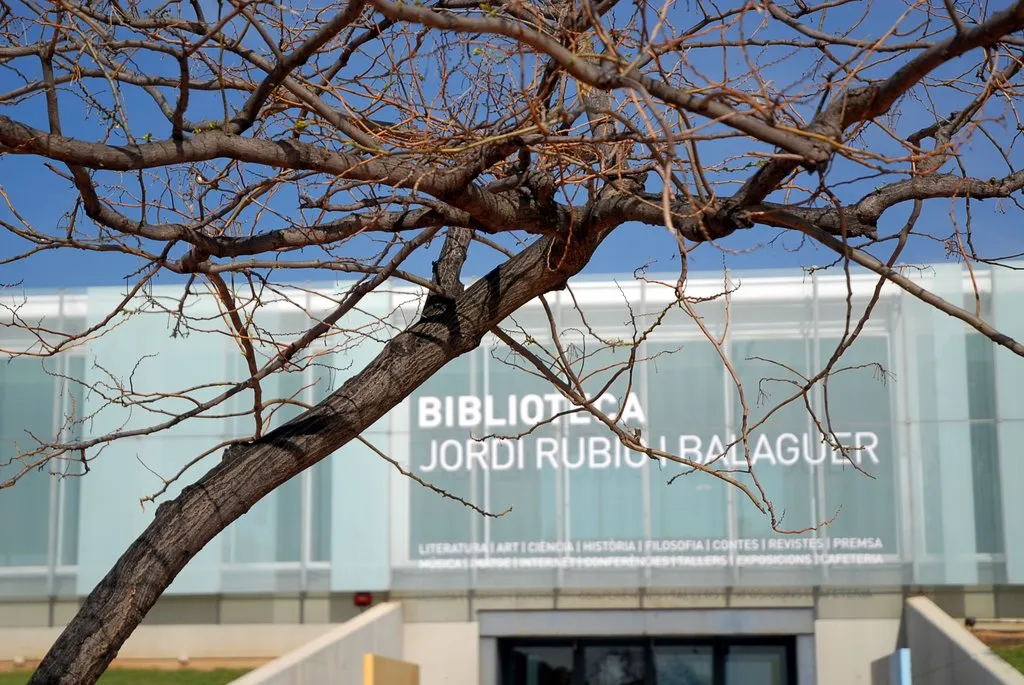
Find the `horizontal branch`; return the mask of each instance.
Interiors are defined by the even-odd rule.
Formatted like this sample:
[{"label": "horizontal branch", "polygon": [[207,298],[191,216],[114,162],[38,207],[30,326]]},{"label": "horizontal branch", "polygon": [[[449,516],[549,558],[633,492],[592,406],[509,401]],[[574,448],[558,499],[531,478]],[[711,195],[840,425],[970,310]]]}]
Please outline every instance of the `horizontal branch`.
[{"label": "horizontal branch", "polygon": [[785,225],[810,237],[833,250],[842,256],[878,274],[927,304],[952,317],[962,321],[997,344],[1006,348],[1018,355],[1024,357],[1024,345],[1013,338],[997,330],[981,318],[942,298],[882,262],[868,253],[852,246],[794,215],[780,210],[773,210],[764,212],[764,218],[780,225]]},{"label": "horizontal branch", "polygon": [[[997,44],[1009,34],[1024,29],[1024,0],[1017,0],[1011,8],[996,14],[982,24],[937,43],[917,55],[888,78],[872,86],[843,90],[833,97],[831,103],[803,129],[807,133],[838,144],[845,130],[856,123],[867,121],[888,111],[899,97],[903,95],[941,65],[972,50]],[[780,186],[783,180],[799,166],[794,160],[778,158],[770,161],[746,181],[741,189],[733,198],[733,202],[739,205],[760,203]]]},{"label": "horizontal branch", "polygon": [[[778,221],[779,212],[815,226],[826,233],[837,236],[877,238],[878,221],[885,211],[898,204],[917,200],[967,198],[979,199],[1006,198],[1024,188],[1024,170],[999,179],[993,178],[987,180],[944,174],[916,177],[884,186],[851,205],[838,209],[834,207],[817,208],[788,205],[767,202],[748,206],[735,206],[735,198],[723,197],[700,217],[695,217],[691,205],[677,199],[671,206],[675,228],[686,239],[696,242],[722,239],[735,231],[759,224],[792,229],[788,221]],[[613,199],[621,221],[636,221],[651,225],[665,225],[660,195],[644,194],[635,196],[621,196]]]},{"label": "horizontal branch", "polygon": [[919,200],[943,198],[967,198],[980,199],[1005,198],[1024,188],[1024,171],[1019,171],[1003,178],[993,178],[986,180],[946,174],[938,174],[913,178],[885,186],[867,196],[857,203],[856,211],[860,219],[868,222],[877,221],[885,210],[897,204],[913,200]]},{"label": "horizontal branch", "polygon": [[330,150],[292,139],[265,140],[235,136],[219,131],[201,132],[180,141],[168,140],[119,146],[90,142],[49,134],[0,114],[0,151],[9,154],[31,154],[94,169],[116,171],[130,171],[159,168],[176,164],[206,161],[223,158],[294,169],[314,170],[354,179],[373,181],[398,187],[428,187],[436,189],[444,183],[436,171],[428,170],[390,160],[386,157],[368,158],[358,155]]},{"label": "horizontal branch", "polygon": [[[235,136],[218,130],[201,132],[187,138],[117,146],[85,141],[47,133],[0,114],[0,153],[43,156],[48,159],[97,170],[130,171],[221,159],[229,159],[280,168],[321,172],[339,178],[422,192],[466,212],[488,230],[505,231],[512,227],[535,233],[549,232],[551,225],[568,222],[568,216],[552,215],[549,208],[525,207],[516,199],[491,193],[473,184],[474,177],[518,147],[514,142],[488,148],[486,152],[469,151],[450,169],[439,169],[398,160],[385,155],[371,156],[336,151],[289,138],[267,140]],[[106,207],[88,207],[92,218],[116,230],[161,240],[181,239],[179,228],[168,234],[148,230],[141,224]]]}]

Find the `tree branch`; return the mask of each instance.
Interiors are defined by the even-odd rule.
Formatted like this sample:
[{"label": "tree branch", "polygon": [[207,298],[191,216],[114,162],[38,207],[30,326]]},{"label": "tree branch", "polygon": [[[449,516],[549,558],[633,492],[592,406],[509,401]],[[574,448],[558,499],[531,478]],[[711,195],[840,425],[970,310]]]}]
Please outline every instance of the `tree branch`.
[{"label": "tree branch", "polygon": [[357,437],[449,361],[479,345],[482,336],[525,303],[555,287],[584,266],[597,246],[596,242],[580,243],[562,262],[565,272],[551,271],[547,265],[550,238],[542,238],[460,294],[446,319],[421,319],[404,332],[394,337],[371,363],[315,407],[250,444],[238,445],[233,458],[223,461],[174,499],[159,506],[154,520],[87,597],[81,609],[58,638],[30,680],[30,685],[94,682],[174,577],[208,542],[249,509],[250,504]]},{"label": "tree branch", "polygon": [[990,339],[997,344],[1006,348],[1018,355],[1024,357],[1024,346],[1011,337],[997,330],[979,317],[929,291],[919,284],[909,279],[868,253],[852,246],[794,215],[783,210],[764,211],[764,218],[780,224],[786,224],[791,228],[809,236],[844,257],[878,274],[922,301],[951,316],[962,321]]}]

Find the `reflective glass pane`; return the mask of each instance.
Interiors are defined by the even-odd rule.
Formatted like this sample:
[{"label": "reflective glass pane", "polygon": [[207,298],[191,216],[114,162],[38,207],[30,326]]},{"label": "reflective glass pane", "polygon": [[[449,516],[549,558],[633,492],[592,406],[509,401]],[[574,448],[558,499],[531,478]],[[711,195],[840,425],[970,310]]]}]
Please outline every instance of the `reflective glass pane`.
[{"label": "reflective glass pane", "polygon": [[274,561],[281,562],[296,562],[300,560],[302,540],[301,512],[302,502],[302,481],[305,474],[301,474],[284,483],[271,494],[276,497],[276,521],[273,529],[276,540],[276,547]]},{"label": "reflective glass pane", "polygon": [[976,544],[978,553],[999,553],[1003,552],[1002,497],[1001,480],[999,474],[998,432],[996,424],[996,398],[994,354],[994,346],[989,339],[979,334],[969,334],[966,338],[968,397],[971,423],[970,436],[973,472],[975,527]]},{"label": "reflective glass pane", "polygon": [[644,648],[640,646],[610,646],[588,646],[584,648],[584,685],[643,685],[645,676]]},{"label": "reflective glass pane", "polygon": [[[827,395],[823,386],[821,406],[827,401],[828,413],[821,418],[830,420],[835,440],[849,449],[845,455],[840,450],[829,450],[830,457],[819,468],[825,483],[824,499],[817,513],[822,521],[838,514],[835,519],[824,531],[830,540],[828,551],[838,564],[868,565],[881,561],[880,555],[898,554],[897,496],[900,491],[898,458],[893,427],[892,393],[894,388],[888,349],[888,338],[861,336],[844,353],[828,380]],[[822,338],[820,355],[827,360],[839,345],[839,338]]]},{"label": "reflective glass pane", "polygon": [[494,556],[502,559],[523,555],[522,543],[553,542],[560,539],[562,527],[559,514],[559,444],[559,426],[551,423],[536,426],[536,421],[548,418],[551,414],[543,397],[552,391],[550,385],[518,368],[526,362],[505,346],[492,346],[483,350],[487,372],[485,390],[491,409],[485,403],[484,426],[477,433],[506,437],[529,433],[517,441],[488,441],[489,470],[481,475],[486,482],[491,510],[502,511],[512,505],[513,511],[498,519],[489,522],[490,538],[495,544]]},{"label": "reflective glass pane", "polygon": [[714,676],[713,649],[709,646],[654,645],[653,650],[653,660],[656,685],[714,685]]},{"label": "reflective glass pane", "polygon": [[[302,511],[303,481],[307,476],[300,474],[285,483],[274,491],[271,496],[275,498],[275,523],[273,529],[276,545],[274,561],[281,562],[295,562],[300,560],[303,535],[302,524]],[[300,372],[280,374],[276,377],[278,387],[276,395],[280,400],[307,401],[307,374]],[[279,407],[274,415],[272,425],[276,427],[285,423],[303,412],[302,407],[286,404]]]},{"label": "reflective glass pane", "polygon": [[573,685],[573,648],[569,646],[559,647],[537,646],[539,647],[516,647],[511,650],[505,664],[506,675],[502,685]]},{"label": "reflective glass pane", "polygon": [[[648,440],[654,447],[694,462],[720,468],[732,468],[713,463],[729,441],[726,423],[724,395],[724,368],[716,349],[708,341],[670,342],[649,342],[647,354],[650,358],[646,370],[651,400],[647,407],[650,425]],[[652,537],[657,540],[700,539],[705,538],[720,539],[728,537],[727,520],[728,486],[711,476],[667,460],[650,468]],[[686,388],[686,392],[674,392],[680,388]],[[697,550],[704,554],[711,550]]]},{"label": "reflective glass pane", "polygon": [[[479,372],[472,363],[475,353],[456,358],[430,379],[412,396],[410,404],[410,444],[411,470],[417,476],[450,494],[480,504],[477,452],[478,444],[471,436],[479,436],[479,428],[465,398],[475,397],[474,374]],[[465,561],[465,550],[440,546],[434,543],[465,543],[473,541],[482,526],[480,517],[458,501],[440,496],[427,488],[412,483],[409,488],[410,506],[409,534],[410,558],[414,560],[436,558],[440,561]]]},{"label": "reflective glass pane", "polygon": [[[790,339],[773,339],[734,340],[730,347],[731,362],[737,369],[744,391],[742,403],[734,385],[729,389],[733,396],[734,428],[737,435],[741,434],[743,412],[748,412],[748,425],[752,425],[771,415],[758,429],[751,432],[746,447],[740,443],[726,460],[738,469],[752,469],[765,493],[781,519],[780,528],[801,529],[819,522],[814,506],[816,498],[815,463],[825,455],[804,403],[798,400],[787,404],[775,411],[785,400],[797,392],[809,366],[810,344],[804,339],[795,337]],[[762,536],[773,539],[769,518],[755,507],[748,497],[737,494],[738,551],[763,556],[766,552],[784,565],[789,565],[781,557],[802,557],[798,550],[782,549],[760,550]],[[757,489],[751,477],[736,478],[748,485],[756,495]]]},{"label": "reflective glass pane", "polygon": [[325,459],[310,468],[310,476],[312,481],[311,532],[312,541],[311,560],[316,561],[330,561],[331,521],[331,475],[330,471],[331,463],[329,459]]},{"label": "reflective glass pane", "polygon": [[14,358],[0,363],[0,482],[19,476],[19,482],[13,487],[0,491],[0,566],[41,566],[47,564],[50,515],[50,495],[51,479],[48,474],[49,468],[32,469],[20,476],[29,462],[16,459],[20,455],[29,452],[38,445],[32,435],[47,441],[54,437],[54,416],[55,378],[48,374],[39,360],[30,358]]},{"label": "reflective glass pane", "polygon": [[786,658],[786,649],[782,646],[729,646],[726,658],[725,685],[785,685],[788,681]]},{"label": "reflective glass pane", "polygon": [[[61,481],[62,495],[62,515],[60,534],[60,547],[58,565],[72,566],[77,564],[79,535],[80,508],[83,467],[80,462],[72,461],[67,464],[64,472],[70,475]],[[83,437],[83,419],[85,386],[69,380],[65,385],[66,389],[64,412],[68,439],[75,440]],[[70,379],[85,380],[85,364],[84,357],[77,355],[69,355],[67,361],[67,374]]]},{"label": "reflective glass pane", "polygon": [[[311,470],[313,500],[311,509],[312,543],[311,557],[313,561],[329,561],[331,557],[331,521],[332,473],[331,466],[333,457],[329,457],[316,464]],[[331,392],[334,374],[330,368],[318,365],[306,372],[312,379],[312,386],[308,391],[312,398],[312,403],[319,403]]]},{"label": "reflective glass pane", "polygon": [[[643,469],[649,460],[646,456],[627,451],[606,426],[584,412],[562,419],[562,430],[567,439],[568,448],[564,458],[569,482],[566,510],[569,523],[568,537],[573,541],[612,541],[632,544],[644,535]],[[646,418],[638,392],[639,379],[629,374],[627,349],[606,348],[603,343],[590,339],[584,344],[574,345],[577,356],[574,370],[590,397],[604,397],[604,401],[598,401],[598,409],[610,418],[614,417],[627,429],[647,429]],[[640,551],[617,543],[613,553],[631,556]]]}]

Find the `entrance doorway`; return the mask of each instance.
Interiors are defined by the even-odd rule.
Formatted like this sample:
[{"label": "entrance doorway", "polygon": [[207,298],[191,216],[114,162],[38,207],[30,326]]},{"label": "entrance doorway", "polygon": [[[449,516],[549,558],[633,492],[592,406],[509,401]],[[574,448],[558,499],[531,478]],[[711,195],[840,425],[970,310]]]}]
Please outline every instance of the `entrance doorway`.
[{"label": "entrance doorway", "polygon": [[796,685],[795,642],[793,638],[723,638],[654,638],[543,640],[508,639],[499,641],[500,685]]}]

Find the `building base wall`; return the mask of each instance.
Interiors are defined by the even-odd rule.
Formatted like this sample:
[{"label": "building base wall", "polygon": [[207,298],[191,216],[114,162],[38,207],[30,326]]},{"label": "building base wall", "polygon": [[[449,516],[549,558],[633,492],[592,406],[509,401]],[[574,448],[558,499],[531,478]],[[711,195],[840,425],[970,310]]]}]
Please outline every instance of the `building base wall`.
[{"label": "building base wall", "polygon": [[432,622],[428,623],[407,623],[404,628],[404,660],[420,665],[420,685],[480,685],[479,647],[480,635],[478,622]]},{"label": "building base wall", "polygon": [[814,640],[815,644],[816,682],[834,685],[872,685],[872,662],[891,654],[898,646],[901,620],[891,619],[820,619],[815,622]]},{"label": "building base wall", "polygon": [[[871,663],[892,653],[899,645],[901,619],[908,596],[927,596],[954,620],[1024,618],[1024,587],[973,586],[969,587],[844,589],[840,588],[736,589],[665,592],[582,591],[466,592],[459,593],[397,592],[373,598],[376,602],[388,600],[400,602],[403,622],[403,659],[420,665],[422,685],[479,685],[495,675],[497,637],[481,632],[481,619],[498,614],[542,613],[561,618],[581,612],[619,612],[642,617],[651,612],[703,615],[705,610],[725,610],[734,617],[797,610],[811,616],[808,626],[798,631],[797,657],[801,683],[809,681],[837,685],[870,685]],[[194,596],[164,596],[122,651],[119,659],[273,659],[315,638],[335,625],[349,620],[366,609],[354,606],[351,593],[315,596],[258,595]],[[78,607],[77,600],[25,601],[0,601],[0,663],[41,658]]]}]

